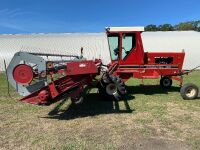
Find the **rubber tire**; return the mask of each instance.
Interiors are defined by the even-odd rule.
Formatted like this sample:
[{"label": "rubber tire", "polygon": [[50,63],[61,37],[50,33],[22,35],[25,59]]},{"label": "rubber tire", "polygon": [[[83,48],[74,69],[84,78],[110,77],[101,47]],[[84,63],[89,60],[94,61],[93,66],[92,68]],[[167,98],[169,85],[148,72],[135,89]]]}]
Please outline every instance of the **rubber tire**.
[{"label": "rubber tire", "polygon": [[104,74],[102,77],[101,82],[104,86],[109,83],[111,82],[110,76],[108,74]]},{"label": "rubber tire", "polygon": [[[164,78],[163,76],[160,80],[160,86],[165,89],[167,89],[171,88],[172,84],[172,79],[166,76]],[[163,83],[166,81],[170,82],[169,83],[169,85],[167,86]]]},{"label": "rubber tire", "polygon": [[[183,99],[186,100],[192,100],[197,98],[199,93],[199,89],[196,85],[191,83],[188,83],[184,85],[181,87],[180,93]],[[195,92],[194,96],[190,97],[189,97],[186,95],[187,91],[189,88],[193,88],[195,91]]]},{"label": "rubber tire", "polygon": [[[100,96],[101,96],[107,99],[112,100],[118,100],[122,99],[123,95],[127,94],[126,93],[126,90],[124,82],[117,76],[111,75],[107,75],[107,79],[104,78],[106,77],[105,75],[103,79],[102,77],[101,83],[99,87],[99,92]],[[109,95],[106,91],[106,85],[107,87],[110,83],[114,83],[117,87],[117,94],[115,95]]]}]

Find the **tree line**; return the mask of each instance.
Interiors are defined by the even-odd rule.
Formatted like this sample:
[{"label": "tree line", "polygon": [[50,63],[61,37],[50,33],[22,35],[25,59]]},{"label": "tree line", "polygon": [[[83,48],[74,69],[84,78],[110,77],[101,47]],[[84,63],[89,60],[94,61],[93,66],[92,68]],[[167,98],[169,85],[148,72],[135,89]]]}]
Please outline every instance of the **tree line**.
[{"label": "tree line", "polygon": [[192,30],[200,32],[200,20],[196,21],[192,21],[186,22],[182,22],[176,25],[167,24],[157,25],[159,26],[152,24],[148,25],[145,27],[145,31],[185,31]]}]

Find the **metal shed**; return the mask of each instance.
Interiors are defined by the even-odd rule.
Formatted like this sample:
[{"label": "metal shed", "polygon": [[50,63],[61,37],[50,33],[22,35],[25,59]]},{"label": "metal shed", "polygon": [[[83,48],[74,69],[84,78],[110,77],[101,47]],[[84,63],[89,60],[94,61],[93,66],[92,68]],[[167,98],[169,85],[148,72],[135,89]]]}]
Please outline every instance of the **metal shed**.
[{"label": "metal shed", "polygon": [[[20,34],[10,35],[6,34],[4,35],[0,35],[0,70],[4,70],[3,60],[5,59],[7,64],[9,63],[15,53],[19,51],[39,52],[43,53],[62,54],[69,54],[80,55],[80,50],[82,46],[84,49],[84,56],[88,59],[101,58],[104,64],[108,64],[110,61],[110,55],[107,40],[106,33],[57,33],[51,34]],[[151,51],[155,52],[166,51],[178,52],[184,50],[186,53],[186,58],[184,66],[184,69],[190,69],[194,67],[200,63],[200,58],[199,60],[200,52],[200,43],[199,45],[200,37],[200,33],[193,31],[183,31],[179,32],[175,31],[173,32],[144,32],[142,35],[144,47],[145,51]]]}]

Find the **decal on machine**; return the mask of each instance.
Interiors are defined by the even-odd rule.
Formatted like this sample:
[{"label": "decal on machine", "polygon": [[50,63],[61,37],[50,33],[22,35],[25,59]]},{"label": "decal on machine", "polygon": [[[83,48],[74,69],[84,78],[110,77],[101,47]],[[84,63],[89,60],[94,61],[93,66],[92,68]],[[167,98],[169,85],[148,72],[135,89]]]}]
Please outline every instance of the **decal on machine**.
[{"label": "decal on machine", "polygon": [[87,66],[87,65],[82,63],[82,64],[79,65],[80,68],[83,68]]}]

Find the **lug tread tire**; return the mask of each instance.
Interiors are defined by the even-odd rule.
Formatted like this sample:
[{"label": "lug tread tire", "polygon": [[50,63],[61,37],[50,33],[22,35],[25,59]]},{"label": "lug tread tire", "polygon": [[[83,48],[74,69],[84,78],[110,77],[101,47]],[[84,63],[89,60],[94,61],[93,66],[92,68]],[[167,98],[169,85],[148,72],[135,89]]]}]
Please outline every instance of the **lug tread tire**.
[{"label": "lug tread tire", "polygon": [[[112,100],[119,100],[123,97],[122,96],[126,94],[126,90],[124,82],[117,76],[111,75],[107,75],[107,77],[106,81],[110,81],[106,83],[104,82],[105,78],[102,78],[104,79],[100,82],[102,83],[100,87],[99,85],[99,92],[100,96],[111,99]],[[117,87],[117,92],[114,96],[114,94],[112,95],[107,94],[106,90],[106,86],[111,83],[114,83]]]}]

